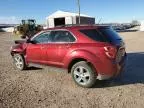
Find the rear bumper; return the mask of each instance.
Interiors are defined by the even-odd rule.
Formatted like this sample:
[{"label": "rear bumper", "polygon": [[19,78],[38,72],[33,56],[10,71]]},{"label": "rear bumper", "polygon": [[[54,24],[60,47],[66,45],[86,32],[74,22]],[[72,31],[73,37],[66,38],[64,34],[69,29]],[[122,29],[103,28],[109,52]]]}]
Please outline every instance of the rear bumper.
[{"label": "rear bumper", "polygon": [[97,79],[100,80],[106,80],[111,78],[113,76],[109,75],[104,75],[98,74]]},{"label": "rear bumper", "polygon": [[100,72],[98,72],[98,74],[97,79],[100,80],[104,80],[109,79],[113,77],[116,77],[121,73],[125,71],[127,58],[127,54],[125,54],[125,55],[119,63],[115,62],[114,62],[110,65],[108,65],[110,66],[105,68],[106,67],[102,67],[106,69],[104,70],[106,71]]}]

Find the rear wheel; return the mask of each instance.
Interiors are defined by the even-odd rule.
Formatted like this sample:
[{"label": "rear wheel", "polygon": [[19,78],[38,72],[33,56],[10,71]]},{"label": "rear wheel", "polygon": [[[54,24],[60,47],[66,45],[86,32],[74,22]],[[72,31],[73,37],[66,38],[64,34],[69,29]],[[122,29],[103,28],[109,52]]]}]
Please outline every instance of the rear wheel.
[{"label": "rear wheel", "polygon": [[95,70],[94,72],[94,68],[93,70],[92,68],[86,61],[82,61],[80,62],[79,62],[73,65],[72,69],[71,70],[72,77],[76,84],[80,85],[78,86],[87,87],[88,88],[93,87],[96,82],[96,75],[97,77]]},{"label": "rear wheel", "polygon": [[16,68],[20,70],[22,70],[26,69],[26,65],[25,60],[23,56],[19,54],[15,54],[13,57],[14,63]]}]

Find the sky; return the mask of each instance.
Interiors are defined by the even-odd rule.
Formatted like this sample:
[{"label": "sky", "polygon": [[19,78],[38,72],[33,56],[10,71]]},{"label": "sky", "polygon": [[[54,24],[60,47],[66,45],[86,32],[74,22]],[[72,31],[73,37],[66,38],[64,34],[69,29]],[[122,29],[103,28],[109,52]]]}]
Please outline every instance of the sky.
[{"label": "sky", "polygon": [[[32,18],[36,19],[37,23],[44,24],[47,16],[48,16],[58,10],[73,12],[78,12],[77,4],[77,0],[0,0],[0,23],[19,23],[21,19],[27,19]],[[80,0],[81,8],[81,13],[84,14],[95,17],[97,22],[101,19],[102,19],[101,22],[103,23],[118,22],[122,23],[123,22],[129,22],[133,20],[144,20],[144,0]]]}]

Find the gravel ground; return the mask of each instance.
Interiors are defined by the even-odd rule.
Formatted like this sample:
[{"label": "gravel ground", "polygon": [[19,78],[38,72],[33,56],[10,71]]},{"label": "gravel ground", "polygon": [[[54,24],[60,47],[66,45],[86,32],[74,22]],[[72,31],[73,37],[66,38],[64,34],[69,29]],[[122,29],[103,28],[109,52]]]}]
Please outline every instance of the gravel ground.
[{"label": "gravel ground", "polygon": [[121,35],[124,39],[126,43],[127,47],[128,57],[127,72],[124,73],[121,80],[116,79],[114,80],[98,82],[95,87],[90,89],[78,87],[73,81],[70,74],[67,74],[66,71],[61,70],[49,67],[43,68],[44,69],[32,68],[22,72],[17,70],[13,67],[12,60],[9,51],[11,45],[13,44],[11,34],[9,33],[2,33],[1,31],[0,36],[0,108],[58,108],[144,108],[144,53],[144,49],[143,45],[144,41],[144,32],[137,32],[121,33]]}]

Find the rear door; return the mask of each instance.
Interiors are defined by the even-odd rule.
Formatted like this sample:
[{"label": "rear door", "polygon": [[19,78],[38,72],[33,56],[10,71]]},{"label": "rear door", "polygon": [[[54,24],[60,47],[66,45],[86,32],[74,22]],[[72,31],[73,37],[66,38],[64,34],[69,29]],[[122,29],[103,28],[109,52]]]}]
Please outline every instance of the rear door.
[{"label": "rear door", "polygon": [[77,40],[75,38],[69,31],[65,30],[53,30],[55,31],[51,31],[50,38],[51,36],[51,42],[49,43],[49,47],[47,51],[48,55],[49,55],[47,59],[48,59],[49,62],[56,64],[63,65],[63,60],[66,55],[70,49],[72,44],[75,44],[73,43]]}]

